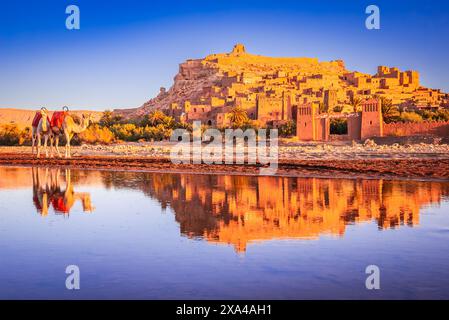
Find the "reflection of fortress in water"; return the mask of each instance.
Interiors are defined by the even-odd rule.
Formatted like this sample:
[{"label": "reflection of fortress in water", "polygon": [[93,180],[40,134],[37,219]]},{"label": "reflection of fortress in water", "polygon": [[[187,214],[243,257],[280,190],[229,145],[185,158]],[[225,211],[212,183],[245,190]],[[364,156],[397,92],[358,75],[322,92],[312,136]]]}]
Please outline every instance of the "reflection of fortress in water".
[{"label": "reflection of fortress in water", "polygon": [[278,238],[296,238],[311,239],[318,238],[320,234],[343,235],[347,224],[375,221],[380,229],[393,228],[403,225],[412,226],[419,224],[419,211],[423,206],[440,203],[443,196],[449,196],[449,183],[438,182],[328,179],[271,177],[229,176],[162,174],[143,174],[134,180],[126,177],[129,173],[104,173],[104,181],[117,185],[113,181],[123,183],[132,188],[139,188],[153,198],[158,199],[164,209],[167,205],[172,208],[181,228],[181,232],[189,237],[203,237],[209,241],[232,244],[239,251],[244,251],[248,242]]},{"label": "reflection of fortress in water", "polygon": [[166,173],[144,173],[101,171],[66,170],[38,168],[28,170],[0,167],[0,189],[33,186],[33,202],[39,213],[45,216],[52,205],[56,213],[68,213],[76,201],[80,200],[84,211],[93,211],[90,194],[75,192],[77,185],[100,185],[107,187],[137,189],[160,202],[162,208],[170,207],[174,212],[176,221],[180,224],[181,233],[189,237],[201,237],[211,242],[232,244],[237,251],[244,251],[249,242],[276,239],[294,238],[301,239],[316,239],[322,234],[343,235],[348,224],[374,221],[379,229],[394,228],[402,225],[413,226],[419,224],[420,209],[428,205],[439,204],[443,197],[449,197],[449,182],[366,180],[233,176],[172,174]]}]

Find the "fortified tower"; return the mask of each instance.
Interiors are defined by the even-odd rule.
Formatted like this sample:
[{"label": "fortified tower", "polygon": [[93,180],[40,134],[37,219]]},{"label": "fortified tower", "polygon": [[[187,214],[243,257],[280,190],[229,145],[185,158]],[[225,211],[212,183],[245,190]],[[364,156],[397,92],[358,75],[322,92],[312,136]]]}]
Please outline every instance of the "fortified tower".
[{"label": "fortified tower", "polygon": [[244,45],[239,43],[239,44],[234,45],[233,49],[231,53],[232,55],[236,55],[245,54],[246,52],[245,46]]},{"label": "fortified tower", "polygon": [[383,121],[381,109],[381,101],[378,99],[369,99],[362,102],[361,125],[361,138],[362,140],[373,137],[383,137]]},{"label": "fortified tower", "polygon": [[307,103],[298,105],[297,112],[297,136],[299,140],[311,141],[315,141],[319,140],[326,141],[329,139],[329,122],[327,118],[321,118],[317,117],[319,112],[319,104],[314,102],[312,103]]}]

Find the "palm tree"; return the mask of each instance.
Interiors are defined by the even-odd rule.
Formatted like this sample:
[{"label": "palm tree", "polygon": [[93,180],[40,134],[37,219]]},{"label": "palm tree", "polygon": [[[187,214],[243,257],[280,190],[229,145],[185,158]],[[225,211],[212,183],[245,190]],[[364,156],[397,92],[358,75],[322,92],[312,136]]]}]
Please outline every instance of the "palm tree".
[{"label": "palm tree", "polygon": [[382,114],[383,118],[386,123],[392,122],[398,115],[399,114],[397,106],[393,105],[392,100],[382,96],[378,98],[380,98],[382,109]]},{"label": "palm tree", "polygon": [[148,121],[151,126],[156,126],[164,122],[166,116],[165,115],[162,111],[158,110],[154,110],[156,111],[152,111],[149,115],[148,113]]},{"label": "palm tree", "polygon": [[358,112],[360,108],[362,101],[363,100],[359,97],[353,97],[352,102],[351,100],[351,105],[353,108],[353,112]]},{"label": "palm tree", "polygon": [[246,111],[240,107],[234,107],[230,112],[230,120],[233,127],[241,127],[249,121],[249,118]]},{"label": "palm tree", "polygon": [[105,126],[107,127],[112,126],[113,120],[113,115],[112,111],[108,110],[104,111],[101,117],[99,122],[101,126]]},{"label": "palm tree", "polygon": [[99,121],[99,124],[104,127],[110,127],[115,124],[120,122],[121,121],[123,117],[120,115],[113,112],[109,110],[105,110],[107,111],[104,111]]}]

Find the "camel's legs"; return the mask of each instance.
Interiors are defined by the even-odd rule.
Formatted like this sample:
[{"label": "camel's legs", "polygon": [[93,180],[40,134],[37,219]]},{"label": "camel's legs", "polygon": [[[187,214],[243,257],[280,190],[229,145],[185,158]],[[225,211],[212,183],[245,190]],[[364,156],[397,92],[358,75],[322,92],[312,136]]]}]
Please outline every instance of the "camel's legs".
[{"label": "camel's legs", "polygon": [[54,153],[54,149],[53,145],[54,139],[53,135],[50,132],[49,136],[50,142],[50,157],[53,158]]},{"label": "camel's legs", "polygon": [[59,135],[56,135],[55,138],[55,146],[57,153],[58,157],[61,157],[59,147]]},{"label": "camel's legs", "polygon": [[45,157],[48,158],[48,145],[47,147],[48,141],[48,134],[44,134],[44,145],[45,153]]},{"label": "camel's legs", "polygon": [[41,134],[38,133],[37,136],[37,156],[39,159],[40,155],[40,151],[41,139]]},{"label": "camel's legs", "polygon": [[36,136],[35,134],[32,134],[32,155],[33,155],[35,154],[34,149],[35,151]]},{"label": "camel's legs", "polygon": [[70,144],[72,137],[73,139],[74,134],[72,134],[74,133],[70,134],[69,145],[69,155],[71,158],[71,142]]},{"label": "camel's legs", "polygon": [[71,157],[70,150],[70,142],[71,138],[69,133],[65,133],[66,141],[66,158],[70,158]]}]

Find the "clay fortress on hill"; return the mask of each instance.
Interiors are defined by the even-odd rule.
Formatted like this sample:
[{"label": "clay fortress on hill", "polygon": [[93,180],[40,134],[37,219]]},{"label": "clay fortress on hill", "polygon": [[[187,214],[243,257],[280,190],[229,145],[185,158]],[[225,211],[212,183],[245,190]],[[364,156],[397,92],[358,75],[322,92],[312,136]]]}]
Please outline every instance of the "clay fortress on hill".
[{"label": "clay fortress on hill", "polygon": [[[226,127],[230,125],[231,110],[236,107],[244,109],[249,117],[259,125],[277,127],[289,121],[294,121],[297,125],[297,135],[300,140],[322,140],[326,141],[330,139],[330,122],[332,118],[347,118],[347,139],[362,139],[384,135],[384,125],[381,110],[381,100],[372,98],[373,96],[390,98],[393,104],[401,107],[405,110],[412,109],[448,107],[449,96],[438,89],[423,88],[419,82],[419,72],[410,70],[401,71],[394,67],[379,66],[376,74],[372,75],[347,70],[342,60],[320,62],[315,58],[275,58],[249,54],[242,44],[237,44],[230,53],[210,55],[203,59],[190,59],[180,65],[179,72],[174,79],[174,85],[168,90],[161,88],[158,95],[137,109],[122,111],[125,116],[140,116],[158,109],[180,121],[190,122],[198,120],[207,125],[217,127]],[[354,110],[353,99],[362,99],[358,109]],[[341,108],[341,112],[332,112],[337,105]]]}]

